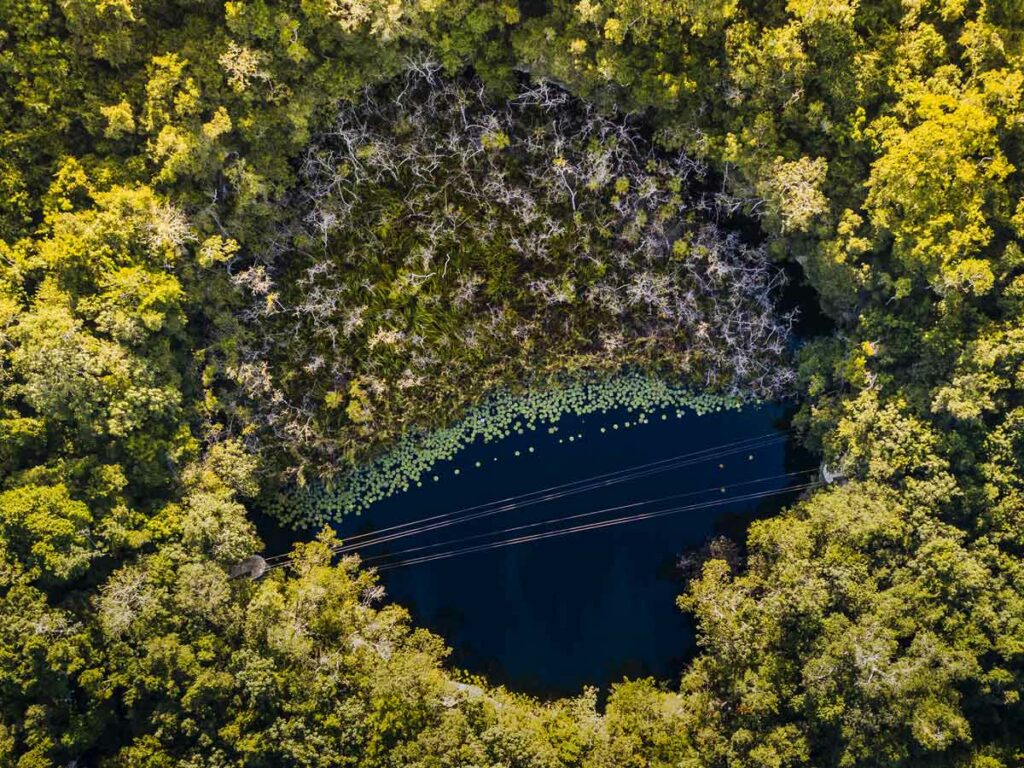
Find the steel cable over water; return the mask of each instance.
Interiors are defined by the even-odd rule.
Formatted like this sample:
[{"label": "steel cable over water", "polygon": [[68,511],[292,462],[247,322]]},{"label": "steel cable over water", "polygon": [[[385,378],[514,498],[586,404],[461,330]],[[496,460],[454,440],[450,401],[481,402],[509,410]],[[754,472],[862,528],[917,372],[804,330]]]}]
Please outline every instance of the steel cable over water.
[{"label": "steel cable over water", "polygon": [[[374,566],[381,571],[466,554],[569,534],[654,518],[685,511],[692,511],[735,503],[794,493],[820,486],[821,481],[812,481],[769,491],[762,491],[721,499],[648,512],[523,536],[507,540],[487,543],[466,548],[414,557],[396,562],[387,562]],[[366,563],[373,561],[438,547],[456,545],[464,542],[597,515],[658,503],[669,500],[704,494],[765,482],[815,473],[816,469],[810,469],[764,477],[723,486],[718,485],[703,489],[581,513],[539,521],[492,532],[488,532],[367,558]],[[274,564],[267,571],[285,567],[292,563],[288,560]],[[331,552],[340,553],[341,547],[333,547]]]},{"label": "steel cable over water", "polygon": [[[761,435],[618,470],[513,496],[391,526],[375,531],[349,536],[342,545],[333,550],[337,553],[345,553],[505,512],[637,479],[735,454],[770,446],[787,439],[792,430]],[[283,564],[290,556],[289,552],[265,558],[272,567]]]},{"label": "steel cable over water", "polygon": [[675,461],[669,464],[639,471],[623,470],[618,476],[605,480],[588,482],[584,485],[507,504],[492,502],[488,505],[477,505],[476,509],[488,507],[472,514],[460,514],[475,508],[469,508],[444,515],[445,518],[457,517],[423,525],[429,518],[411,522],[415,527],[399,532],[377,537],[370,534],[370,539],[351,543],[351,538],[337,548],[337,552],[345,553],[440,529],[509,511],[516,510],[557,499],[642,478],[763,447],[779,442],[785,438],[773,438],[756,444],[750,443],[725,451],[718,451],[696,458]]},{"label": "steel cable over water", "polygon": [[628,516],[519,537],[504,541],[495,542],[411,559],[377,566],[378,571],[386,571],[418,564],[439,560],[561,536],[588,531],[645,520],[682,512],[715,507],[730,503],[761,499],[820,487],[823,483],[815,481],[772,491],[766,491],[720,500],[676,507]]},{"label": "steel cable over water", "polygon": [[[696,496],[762,483],[816,473],[818,469],[807,469],[749,480],[726,485],[717,485],[713,487],[663,496],[658,498],[627,503],[587,512],[555,517],[498,530],[471,535],[449,540],[427,544],[398,551],[369,556],[363,559],[363,563],[371,565],[378,561],[425,550],[460,544],[465,542],[562,522],[659,503],[667,501]],[[722,502],[735,500],[734,497]]]}]

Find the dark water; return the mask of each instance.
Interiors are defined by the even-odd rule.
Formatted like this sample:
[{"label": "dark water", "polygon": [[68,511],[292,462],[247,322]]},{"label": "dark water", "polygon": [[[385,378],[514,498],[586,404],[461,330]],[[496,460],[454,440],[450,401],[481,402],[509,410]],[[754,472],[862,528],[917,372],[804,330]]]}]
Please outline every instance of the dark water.
[{"label": "dark water", "polygon": [[[741,542],[749,520],[776,512],[793,494],[748,501],[735,500],[739,495],[784,489],[809,478],[774,477],[810,467],[813,461],[785,440],[773,444],[513,510],[361,550],[364,558],[392,554],[370,562],[383,563],[555,529],[550,524],[402,554],[404,550],[612,507],[682,494],[692,495],[568,521],[562,527],[705,502],[725,502],[720,506],[688,510],[614,526],[386,570],[380,575],[391,599],[409,608],[415,623],[439,633],[453,649],[453,664],[516,690],[548,696],[577,693],[585,684],[604,687],[627,676],[675,677],[694,650],[693,627],[674,602],[682,587],[677,558],[721,534]],[[472,445],[422,486],[379,503],[359,517],[350,517],[337,527],[342,536],[371,531],[767,434],[783,435],[787,419],[783,407],[777,405],[699,416],[671,411],[650,413],[646,424],[636,424],[637,413],[620,412],[562,419],[553,435],[541,427],[498,443]],[[262,527],[271,554],[286,550],[293,535]],[[768,476],[772,481],[733,487]]]}]

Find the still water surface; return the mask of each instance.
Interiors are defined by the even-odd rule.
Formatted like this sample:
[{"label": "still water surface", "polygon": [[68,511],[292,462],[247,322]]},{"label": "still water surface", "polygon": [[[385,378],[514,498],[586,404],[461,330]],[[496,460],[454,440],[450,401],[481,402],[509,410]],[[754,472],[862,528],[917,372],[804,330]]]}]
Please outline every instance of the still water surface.
[{"label": "still water surface", "polygon": [[[812,460],[786,439],[773,444],[516,509],[363,549],[364,559],[386,554],[379,563],[488,542],[488,537],[402,555],[401,551],[542,521],[685,493],[696,495],[565,522],[564,526],[708,501],[726,504],[383,571],[380,576],[390,598],[408,608],[415,623],[437,632],[453,648],[452,663],[516,690],[547,696],[575,694],[586,684],[605,688],[627,675],[674,679],[695,648],[692,623],[674,605],[682,585],[677,565],[680,555],[721,534],[741,542],[749,520],[774,513],[796,494],[745,501],[729,500],[742,494],[783,489],[808,479],[788,477],[732,488],[740,483],[811,468]],[[784,437],[788,419],[783,406],[768,405],[699,416],[672,410],[647,414],[647,423],[637,423],[638,414],[624,411],[562,419],[553,434],[544,425],[496,443],[472,445],[424,479],[424,485],[380,502],[359,517],[348,517],[336,527],[343,538],[673,457],[772,433]],[[271,555],[286,550],[295,535],[264,523],[260,529]],[[495,536],[494,541],[552,528],[542,526]]]}]

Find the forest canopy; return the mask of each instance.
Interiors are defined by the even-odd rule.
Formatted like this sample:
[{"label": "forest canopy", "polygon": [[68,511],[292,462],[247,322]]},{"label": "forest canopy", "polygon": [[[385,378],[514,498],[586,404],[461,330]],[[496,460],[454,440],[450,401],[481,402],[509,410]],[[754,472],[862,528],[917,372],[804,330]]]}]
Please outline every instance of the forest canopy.
[{"label": "forest canopy", "polygon": [[[0,765],[194,766],[940,766],[1008,768],[1024,762],[1024,182],[1024,6],[1015,0],[503,0],[236,0],[0,1]],[[280,482],[349,468],[413,428],[437,426],[502,384],[626,366],[673,374],[711,392],[795,397],[801,438],[836,481],[748,530],[743,561],[708,553],[678,601],[697,624],[699,651],[678,681],[623,680],[599,707],[595,690],[546,704],[464,676],[446,664],[443,640],[413,625],[355,557],[331,558],[332,534],[296,548],[293,565],[256,582],[230,574],[260,547],[250,514]],[[777,291],[783,267],[806,280],[834,328],[791,352]]]}]

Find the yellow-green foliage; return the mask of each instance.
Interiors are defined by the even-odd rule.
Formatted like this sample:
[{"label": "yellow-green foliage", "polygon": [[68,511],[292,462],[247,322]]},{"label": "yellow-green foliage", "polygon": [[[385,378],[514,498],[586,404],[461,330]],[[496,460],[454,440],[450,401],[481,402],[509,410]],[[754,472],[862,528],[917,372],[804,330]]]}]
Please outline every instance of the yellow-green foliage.
[{"label": "yellow-green foliage", "polygon": [[[901,767],[1014,768],[1024,755],[1022,554],[1024,550],[1024,255],[1024,4],[1015,0],[345,0],[0,0],[0,766],[62,765],[623,768]],[[656,297],[660,278],[688,265],[727,298],[751,261],[712,260],[722,242],[669,223],[682,203],[740,215],[767,252],[801,269],[836,327],[798,352],[799,430],[837,480],[783,514],[751,525],[742,563],[711,554],[685,586],[681,604],[695,619],[699,649],[676,683],[635,679],[612,688],[600,713],[596,691],[547,705],[450,671],[441,639],[414,628],[354,558],[331,562],[329,534],[295,552],[295,566],[256,583],[229,577],[238,561],[259,549],[245,505],[283,471],[353,467],[371,445],[394,450],[360,469],[369,500],[395,490],[479,431],[460,421],[448,432],[419,431],[483,406],[485,433],[498,437],[511,419],[589,407],[589,399],[522,387],[566,372],[669,360],[682,377],[706,371],[729,341],[713,327],[697,361],[647,331],[664,317],[625,312],[620,327],[585,312],[601,279]],[[432,82],[484,83],[490,109],[442,123],[468,167],[489,173],[443,174],[374,164],[409,136],[409,123],[393,119],[356,147],[355,159],[382,175],[370,182],[342,163],[323,166],[364,215],[344,237],[310,230],[307,162],[326,146],[340,105],[396,91],[370,91],[413,67]],[[569,186],[590,141],[541,145],[543,164],[523,161],[529,136],[515,129],[516,96],[544,82],[603,125],[631,126],[616,138],[638,145],[643,173],[592,174]],[[522,174],[551,188],[535,221],[564,233],[549,262],[479,236],[488,206],[469,205],[469,181]],[[354,340],[341,376],[325,376],[347,327],[332,317],[314,344],[293,311],[326,283],[299,281],[325,249],[367,294],[340,297]],[[520,341],[473,345],[486,324],[508,331],[486,305],[545,321]],[[411,227],[398,205],[424,185],[451,203],[414,208],[426,228]],[[436,222],[458,224],[427,266],[414,240]],[[650,265],[607,258],[633,252],[659,227],[663,238]],[[594,329],[621,331],[628,344],[594,367],[596,345],[617,344]],[[536,236],[509,207],[494,223]],[[546,307],[515,299],[533,276]],[[458,290],[490,301],[447,312]],[[449,345],[411,351],[409,330]],[[747,375],[733,364],[711,382],[720,389]],[[681,170],[707,163],[700,191]],[[443,384],[433,399],[414,362]],[[643,378],[641,401],[660,386]]]}]

